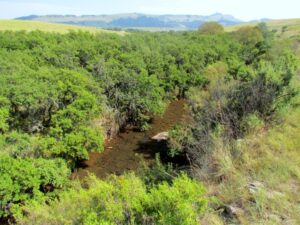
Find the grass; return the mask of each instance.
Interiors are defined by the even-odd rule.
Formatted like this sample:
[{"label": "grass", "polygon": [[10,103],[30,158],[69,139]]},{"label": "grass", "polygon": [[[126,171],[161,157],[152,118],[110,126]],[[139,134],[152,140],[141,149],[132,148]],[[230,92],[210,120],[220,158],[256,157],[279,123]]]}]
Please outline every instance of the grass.
[{"label": "grass", "polygon": [[291,19],[287,20],[275,20],[268,22],[268,26],[273,30],[276,30],[278,35],[282,35],[284,37],[289,37],[293,36],[298,35],[300,34],[300,19]]},{"label": "grass", "polygon": [[[212,210],[207,212],[205,216],[202,220],[202,225],[223,225],[227,224],[264,225],[293,225],[300,224],[300,125],[300,95],[295,100],[295,107],[289,107],[281,111],[278,116],[278,122],[272,127],[265,127],[262,125],[244,138],[237,141],[233,148],[222,145],[217,145],[212,162],[216,165],[217,170],[211,180],[205,182],[209,196],[217,202],[211,205]],[[219,211],[214,210],[221,205],[229,205],[234,207],[239,210],[236,216],[232,218],[227,218]],[[279,27],[295,24],[300,27],[300,21],[290,20],[289,23],[277,21],[272,21],[268,26]],[[259,182],[264,185],[256,191],[250,191],[249,186],[250,182]],[[300,71],[294,81],[295,87],[299,89],[300,81]],[[298,45],[293,47],[296,53],[300,48],[299,42]]]},{"label": "grass", "polygon": [[[220,204],[231,205],[242,210],[235,220],[226,221],[233,224],[255,224],[259,225],[300,224],[300,152],[300,108],[289,108],[282,112],[280,117],[283,121],[271,129],[260,129],[241,140],[237,141],[235,152],[236,157],[228,156],[228,149],[222,145],[216,153],[215,161],[218,165],[217,177],[222,176],[222,182],[206,182],[210,195],[217,198]],[[210,212],[205,218],[205,221],[201,224],[221,224],[222,218],[219,214]],[[248,187],[250,182],[259,182],[263,184],[262,188],[256,192],[251,193]]]},{"label": "grass", "polygon": [[14,31],[18,31],[22,30],[30,32],[31,31],[38,30],[46,32],[67,33],[70,31],[87,31],[93,33],[103,32],[110,33],[124,34],[125,32],[112,31],[108,30],[100,29],[92,27],[87,27],[71,25],[62,24],[58,24],[43,22],[32,21],[10,20],[0,20],[0,31],[9,30]]},{"label": "grass", "polygon": [[[266,22],[267,26],[276,33],[276,36],[280,38],[286,38],[298,35],[300,34],[300,19],[283,19],[281,20],[273,20]],[[246,26],[254,26],[258,23],[253,23],[251,24],[247,24],[231,26],[225,27],[226,31],[230,32],[235,31],[240,28]]]},{"label": "grass", "polygon": [[[86,31],[94,33],[103,32],[111,33],[115,33],[123,35],[126,32],[122,31],[114,31],[102,29],[94,27],[88,27],[72,25],[53,23],[33,21],[11,20],[0,20],[0,31],[7,30],[17,31],[21,30],[30,31],[39,30],[47,32],[66,33],[70,31]],[[288,19],[286,20],[272,20],[266,23],[271,30],[277,31],[276,32],[277,37],[284,38],[295,36],[300,34],[300,19]],[[247,24],[231,26],[225,27],[226,31],[230,32],[235,31],[240,28],[246,26],[254,26],[257,24],[255,23],[251,24]],[[163,29],[144,29],[150,31],[163,31]]]}]

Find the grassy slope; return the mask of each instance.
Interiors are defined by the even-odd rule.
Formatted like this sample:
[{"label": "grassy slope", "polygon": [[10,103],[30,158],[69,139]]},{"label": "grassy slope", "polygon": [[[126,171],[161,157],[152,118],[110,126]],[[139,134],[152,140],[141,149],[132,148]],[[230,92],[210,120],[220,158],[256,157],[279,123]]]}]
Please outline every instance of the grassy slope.
[{"label": "grassy slope", "polygon": [[[277,34],[279,35],[283,34],[284,37],[288,37],[300,34],[300,19],[292,19],[288,20],[275,20],[268,22],[269,27],[272,29],[273,29],[277,30]],[[282,32],[282,28],[284,27],[287,26],[287,30],[284,32]]]},{"label": "grassy slope", "polygon": [[[300,224],[300,128],[300,95],[295,101],[296,108],[290,108],[282,111],[280,117],[283,120],[271,129],[265,128],[258,129],[250,134],[245,138],[237,142],[237,158],[233,159],[224,146],[219,146],[215,155],[214,162],[218,169],[215,177],[222,177],[222,182],[206,182],[209,191],[209,195],[217,198],[221,205],[230,205],[239,209],[237,218],[233,221],[232,220],[224,221],[220,213],[208,212],[201,225],[245,224],[246,225],[293,225]],[[265,185],[255,193],[251,193],[249,189],[249,183],[257,181]],[[300,71],[295,79],[294,84],[299,90],[300,82]],[[300,44],[294,48],[300,62]]]},{"label": "grassy slope", "polygon": [[[223,174],[224,180],[220,183],[212,183],[208,184],[210,195],[215,196],[223,203],[242,209],[242,211],[238,214],[237,223],[242,224],[273,225],[278,224],[300,224],[300,210],[299,206],[300,198],[300,156],[299,152],[300,148],[300,110],[299,108],[286,117],[283,125],[279,125],[266,132],[263,131],[256,134],[250,135],[241,142],[241,154],[239,158],[234,160],[227,156],[225,152],[221,151],[218,156],[219,174]],[[248,187],[249,183],[258,181],[265,186],[254,193],[250,192]],[[221,219],[214,215],[209,215],[204,224],[223,224]],[[212,223],[213,220],[219,220],[219,222]]]},{"label": "grassy slope", "polygon": [[68,33],[70,30],[75,31],[80,31],[78,30],[84,31],[88,31],[93,33],[102,32],[117,33],[122,34],[125,32],[120,32],[112,31],[101,29],[90,27],[85,27],[70,25],[49,23],[43,22],[30,21],[12,20],[0,20],[0,31],[3,30],[9,30],[16,31],[21,30],[30,31],[39,30],[47,32]]},{"label": "grassy slope", "polygon": [[[289,37],[300,34],[300,19],[285,19],[281,20],[272,20],[266,23],[271,30],[276,30],[276,36],[284,38]],[[226,27],[226,29],[228,32],[237,30],[238,29],[244,26],[252,26],[256,25],[255,23],[253,24],[239,25]],[[282,32],[283,27],[287,27],[286,30],[287,31]]]},{"label": "grassy slope", "polygon": [[[71,30],[77,30],[88,31],[93,33],[102,32],[106,32],[122,34],[126,32],[118,31],[112,31],[91,27],[87,27],[81,26],[52,23],[33,21],[9,20],[0,20],[0,30],[24,30],[28,31],[39,30],[43,31],[50,32],[66,33]],[[300,19],[289,19],[287,20],[274,20],[267,22],[270,29],[275,29],[278,37],[289,37],[300,34]],[[255,24],[246,24],[242,25],[231,26],[224,28],[229,32],[234,31],[244,26],[254,26]],[[153,29],[149,31],[164,31],[161,29]],[[282,28],[287,26],[286,31],[282,33]],[[149,30],[148,28],[144,30]],[[139,28],[142,29],[144,28]]]}]

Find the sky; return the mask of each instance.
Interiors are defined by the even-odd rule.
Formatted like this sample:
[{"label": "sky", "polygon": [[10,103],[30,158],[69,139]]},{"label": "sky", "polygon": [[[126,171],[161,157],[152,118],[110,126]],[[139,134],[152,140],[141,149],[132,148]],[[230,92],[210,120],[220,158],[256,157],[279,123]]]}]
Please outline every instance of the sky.
[{"label": "sky", "polygon": [[217,12],[220,13],[233,15],[239,19],[247,21],[255,19],[268,18],[273,19],[296,18],[300,18],[300,0],[80,0],[0,0],[0,19],[8,19],[35,14],[36,15],[59,14],[73,14],[78,15],[130,13],[137,12],[137,13],[158,14],[182,14],[205,15],[209,15]]}]

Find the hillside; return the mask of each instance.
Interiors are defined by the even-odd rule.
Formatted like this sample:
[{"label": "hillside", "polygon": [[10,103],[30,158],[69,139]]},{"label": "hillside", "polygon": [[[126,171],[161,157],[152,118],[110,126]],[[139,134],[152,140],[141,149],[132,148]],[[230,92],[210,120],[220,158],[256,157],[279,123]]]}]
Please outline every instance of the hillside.
[{"label": "hillside", "polygon": [[[300,19],[284,19],[280,20],[275,20],[267,21],[266,23],[270,30],[274,31],[276,33],[277,37],[285,38],[298,35],[300,34]],[[230,32],[230,31],[234,31],[244,26],[254,26],[258,23],[248,23],[250,24],[245,24],[230,26],[226,27],[226,30]]]},{"label": "hillside", "polygon": [[55,15],[37,16],[33,15],[24,17],[17,18],[17,19],[49,22],[57,23],[72,24],[76,25],[97,27],[106,28],[139,28],[158,29],[187,30],[196,29],[203,23],[209,21],[216,21],[220,23],[225,26],[239,24],[243,22],[237,19],[230,15],[226,15],[218,13],[213,14],[208,16],[188,15],[153,15],[133,13],[131,14],[101,15],[86,15],[82,16],[68,15]]},{"label": "hillside", "polygon": [[111,31],[97,28],[93,27],[85,27],[73,25],[60,24],[50,23],[35,21],[31,21],[11,20],[0,20],[0,31],[6,30],[17,31],[22,30],[31,31],[38,30],[48,32],[66,33],[70,31],[70,30],[77,31],[81,30],[82,31],[88,31],[93,33],[100,32],[112,33],[116,33],[116,31]]}]

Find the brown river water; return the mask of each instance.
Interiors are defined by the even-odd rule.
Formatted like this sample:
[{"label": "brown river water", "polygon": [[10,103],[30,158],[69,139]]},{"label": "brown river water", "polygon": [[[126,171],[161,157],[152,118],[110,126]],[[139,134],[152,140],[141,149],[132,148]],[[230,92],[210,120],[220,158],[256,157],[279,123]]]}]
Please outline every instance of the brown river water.
[{"label": "brown river water", "polygon": [[155,116],[152,120],[150,129],[144,132],[140,132],[133,129],[129,129],[122,132],[114,138],[106,143],[104,152],[100,153],[91,153],[89,160],[82,162],[73,174],[72,178],[84,178],[88,173],[93,173],[100,178],[104,178],[108,175],[113,174],[119,175],[129,171],[137,171],[142,161],[146,162],[148,164],[154,162],[156,153],[160,153],[162,158],[166,154],[167,148],[166,141],[158,142],[151,139],[156,134],[167,131],[177,124],[183,123],[187,118],[187,112],[186,105],[184,100],[177,100],[171,102],[167,108],[163,116]]}]

